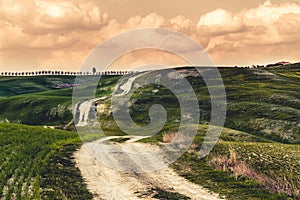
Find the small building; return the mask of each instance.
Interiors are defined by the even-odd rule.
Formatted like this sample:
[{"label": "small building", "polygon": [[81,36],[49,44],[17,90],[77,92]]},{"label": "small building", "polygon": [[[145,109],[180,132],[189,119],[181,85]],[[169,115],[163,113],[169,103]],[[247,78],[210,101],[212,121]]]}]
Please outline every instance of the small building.
[{"label": "small building", "polygon": [[279,66],[280,65],[287,65],[292,64],[290,62],[282,61],[280,62],[278,62],[275,64]]},{"label": "small building", "polygon": [[278,62],[274,64],[269,64],[265,67],[272,67],[279,66],[283,66],[291,64],[290,62],[282,61],[280,62]]}]

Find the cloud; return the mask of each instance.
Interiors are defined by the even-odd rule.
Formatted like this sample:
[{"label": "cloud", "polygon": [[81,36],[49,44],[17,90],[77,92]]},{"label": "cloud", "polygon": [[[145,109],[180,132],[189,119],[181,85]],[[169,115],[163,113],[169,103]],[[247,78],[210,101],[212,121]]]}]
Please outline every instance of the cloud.
[{"label": "cloud", "polygon": [[[234,64],[234,61],[230,61],[230,59],[235,60],[239,59],[241,60],[236,63],[251,62],[251,56],[262,62],[272,61],[278,59],[290,59],[293,61],[300,59],[295,56],[290,56],[289,48],[297,52],[300,56],[300,51],[298,47],[300,39],[299,33],[300,29],[300,6],[295,3],[277,4],[272,4],[271,1],[267,1],[254,8],[246,9],[234,15],[226,10],[218,9],[201,16],[198,25],[199,30],[209,33],[210,39],[206,49],[216,61],[218,63],[229,63]],[[258,55],[262,52],[263,56]],[[253,58],[252,62],[256,62]]]},{"label": "cloud", "polygon": [[169,20],[170,26],[171,24],[172,29],[180,31],[179,30],[189,29],[192,24],[192,22],[184,16],[180,15],[177,16]]},{"label": "cloud", "polygon": [[206,14],[202,15],[197,25],[198,29],[203,32],[209,34],[220,34],[236,32],[243,30],[244,26],[244,25],[241,18],[237,16],[235,16],[230,12],[226,10],[222,9],[217,9],[213,11]]},{"label": "cloud", "polygon": [[36,18],[28,23],[25,23],[22,27],[24,33],[38,34],[46,34],[50,32],[56,32],[63,33],[71,31],[83,29],[88,30],[94,30],[98,29],[102,26],[107,23],[107,19],[108,17],[107,13],[102,13],[99,7],[95,7],[91,5],[87,4],[77,4],[70,2],[50,3],[42,1],[38,1],[36,11],[37,9],[37,13]]},{"label": "cloud", "polygon": [[127,30],[136,28],[151,27],[162,27],[165,21],[165,18],[156,13],[150,13],[150,14],[144,17],[143,17],[140,15],[135,16],[128,19],[126,23],[126,24],[123,25],[124,30]]},{"label": "cloud", "polygon": [[2,21],[6,21],[7,23],[16,24],[21,23],[25,21],[29,21],[33,20],[36,13],[35,11],[36,9],[34,0],[25,0],[23,1],[11,0],[9,1],[0,1],[0,20]]},{"label": "cloud", "polygon": [[244,23],[248,26],[258,26],[256,25],[270,26],[278,21],[278,20],[281,16],[286,14],[293,13],[295,14],[300,13],[300,6],[294,3],[284,4],[273,4],[269,1],[265,1],[264,3],[259,5],[257,8],[253,8],[245,11],[239,14],[242,16]]},{"label": "cloud", "polygon": [[156,13],[152,13],[150,14],[145,17],[141,19],[140,26],[143,27],[161,27],[163,24],[165,20],[164,17],[163,17]]},{"label": "cloud", "polygon": [[278,21],[275,22],[275,25],[277,29],[280,34],[286,34],[290,35],[291,34],[295,34],[299,35],[300,31],[300,13],[294,14],[296,13],[289,13],[287,14],[281,15],[278,20]]},{"label": "cloud", "polygon": [[[25,0],[26,3],[15,0],[10,1],[1,1],[0,7],[1,15],[0,21],[4,24],[0,31],[0,35],[6,39],[2,41],[1,49],[17,48],[18,46],[22,48],[26,47],[31,48],[55,48],[53,49],[61,48],[65,48],[79,38],[72,38],[69,36],[74,36],[73,32],[84,30],[86,32],[98,30],[98,29],[107,24],[108,18],[107,14],[101,12],[99,7],[95,7],[95,5],[86,3],[79,3],[68,1],[50,2],[39,0],[35,1]],[[83,39],[83,34],[79,37]]]}]

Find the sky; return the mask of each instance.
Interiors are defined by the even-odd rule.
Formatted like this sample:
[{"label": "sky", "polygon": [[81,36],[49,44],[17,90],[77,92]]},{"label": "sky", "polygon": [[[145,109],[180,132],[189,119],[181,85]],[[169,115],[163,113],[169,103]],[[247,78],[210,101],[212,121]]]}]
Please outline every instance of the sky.
[{"label": "sky", "polygon": [[[153,0],[149,1],[133,0],[36,0],[0,0],[0,71],[13,71],[60,70],[78,71],[85,62],[93,49],[106,40],[117,34],[138,28],[154,27],[174,30],[183,33],[198,43],[207,53],[216,65],[227,66],[246,66],[256,64],[266,64],[281,61],[300,62],[300,0],[253,0],[249,1],[229,0],[224,1],[216,0]],[[185,65],[184,61],[177,56],[169,53],[155,50],[141,50],[126,54],[113,62],[112,68],[123,70],[149,63],[160,63],[168,66]]]}]

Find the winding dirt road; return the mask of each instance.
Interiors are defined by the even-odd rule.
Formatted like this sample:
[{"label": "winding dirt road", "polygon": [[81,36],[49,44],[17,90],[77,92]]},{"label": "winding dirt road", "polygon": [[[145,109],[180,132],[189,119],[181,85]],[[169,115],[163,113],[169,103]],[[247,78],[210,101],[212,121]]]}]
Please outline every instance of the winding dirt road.
[{"label": "winding dirt road", "polygon": [[[109,139],[120,138],[118,137],[107,137],[94,142],[84,144],[78,152],[76,152],[75,157],[77,164],[87,184],[89,190],[95,195],[95,199],[120,200],[149,199],[157,199],[152,197],[156,192],[148,192],[155,188],[159,188],[169,192],[172,192],[181,194],[196,200],[206,199],[208,200],[219,199],[218,195],[212,193],[200,186],[190,182],[176,174],[173,169],[167,167],[161,170],[145,173],[136,173],[120,171],[107,166],[107,164],[112,165],[106,159],[123,157],[119,155],[115,156],[116,152],[113,150],[108,150],[107,145],[112,145],[118,149],[121,148],[127,150],[134,150],[140,152],[156,151],[159,146],[135,142],[141,137],[135,137],[123,143],[112,143],[108,144],[104,142]],[[104,151],[101,156],[97,155],[97,160],[89,151],[94,147],[96,147],[95,151]],[[130,162],[123,161],[125,162],[118,164],[124,167],[130,167]],[[147,160],[143,160],[143,167],[154,163],[147,163]],[[98,161],[99,157],[104,159],[102,163]],[[161,163],[164,160],[160,160]]]}]

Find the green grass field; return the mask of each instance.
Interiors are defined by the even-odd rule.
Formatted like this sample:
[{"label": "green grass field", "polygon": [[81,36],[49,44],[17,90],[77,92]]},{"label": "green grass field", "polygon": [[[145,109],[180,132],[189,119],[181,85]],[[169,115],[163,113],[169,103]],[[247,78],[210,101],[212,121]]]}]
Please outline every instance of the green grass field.
[{"label": "green grass field", "polygon": [[55,85],[58,84],[70,84],[74,83],[75,77],[73,76],[35,76],[31,77],[0,77],[0,97],[7,97],[25,94],[35,93],[39,92],[55,90]]}]

